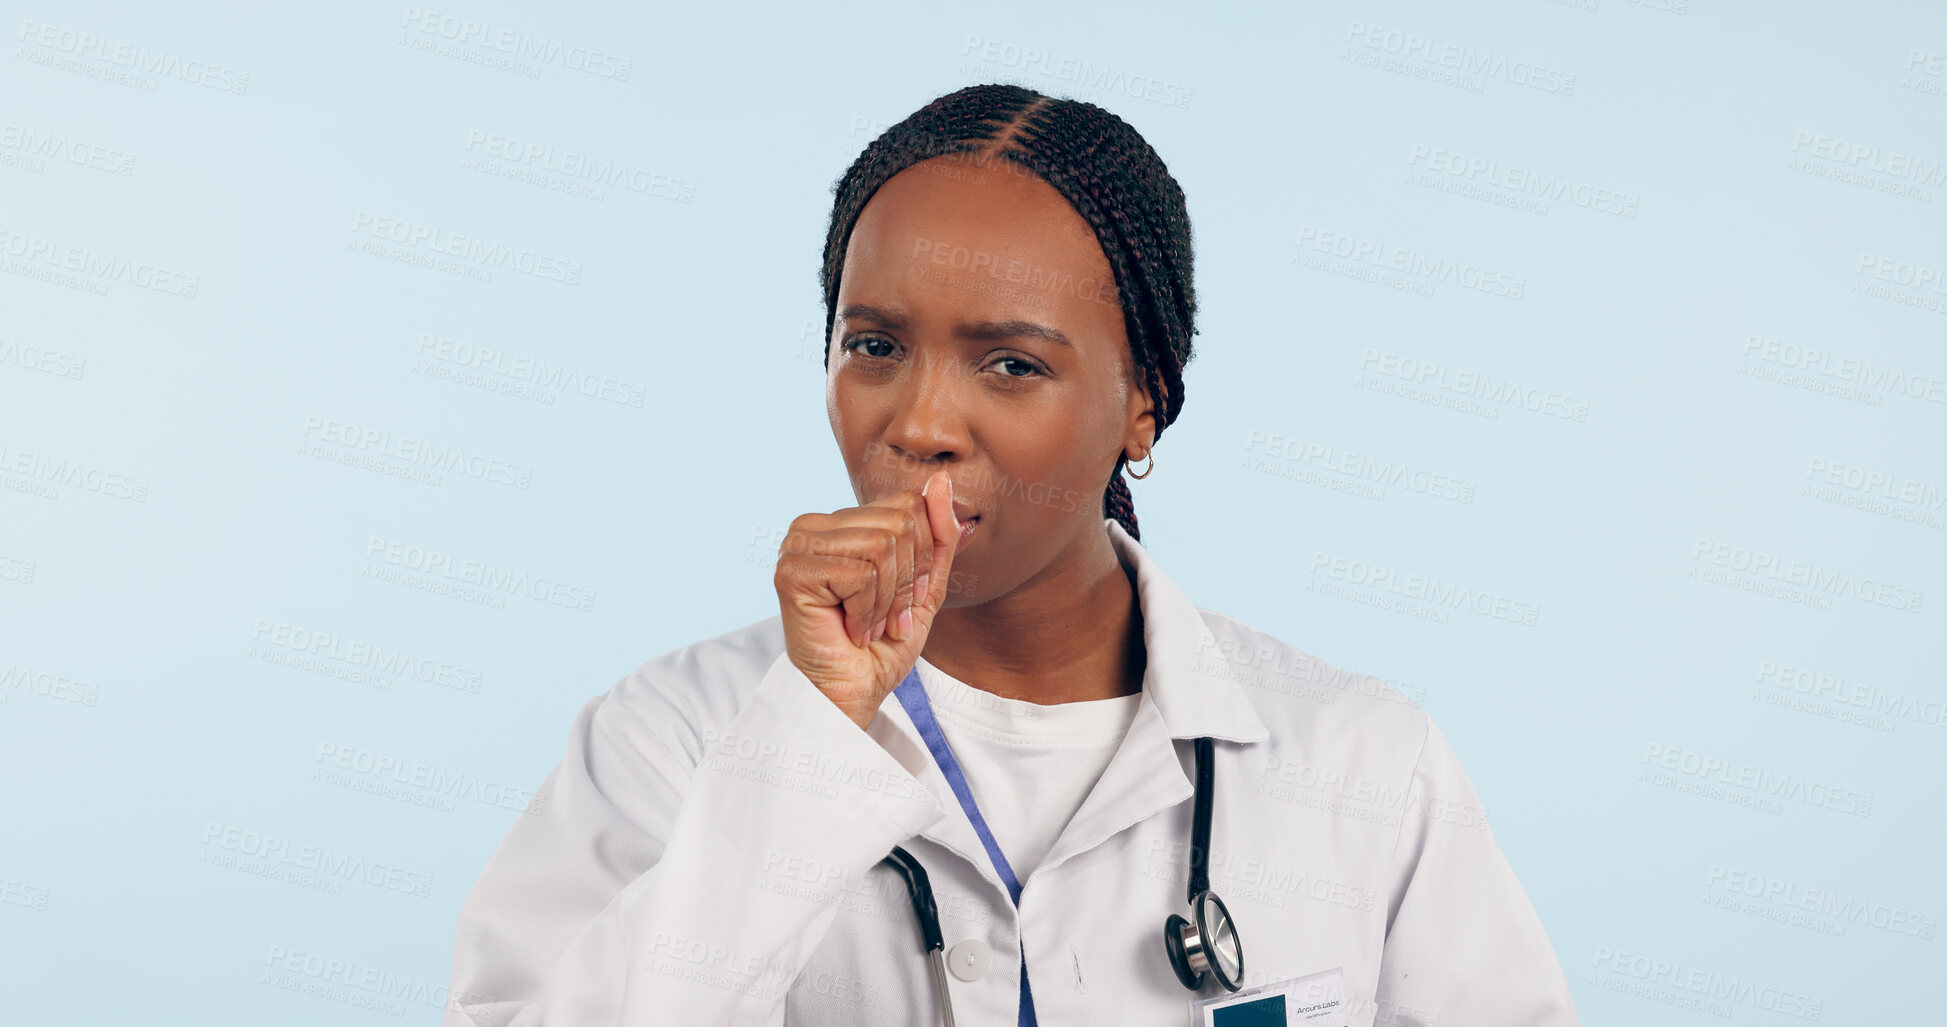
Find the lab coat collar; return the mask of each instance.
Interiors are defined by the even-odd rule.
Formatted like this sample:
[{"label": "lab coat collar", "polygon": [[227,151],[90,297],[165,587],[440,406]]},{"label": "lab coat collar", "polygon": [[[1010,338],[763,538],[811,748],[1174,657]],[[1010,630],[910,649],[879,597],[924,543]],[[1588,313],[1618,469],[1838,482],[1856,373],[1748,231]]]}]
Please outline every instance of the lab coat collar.
[{"label": "lab coat collar", "polygon": [[[1089,849],[1131,825],[1189,798],[1194,790],[1172,740],[1209,737],[1247,744],[1268,740],[1268,730],[1240,686],[1221,670],[1216,642],[1201,613],[1150,554],[1111,517],[1104,520],[1120,561],[1134,571],[1147,655],[1141,701],[1129,731],[1098,782],[1045,857],[1042,866],[1051,867]],[[901,704],[889,698],[881,710],[898,726],[879,740],[903,752],[906,765],[926,764],[920,776],[949,809],[953,809],[951,791]],[[1007,893],[966,816],[946,814],[920,833],[966,859],[996,890]]]},{"label": "lab coat collar", "polygon": [[1164,571],[1154,557],[1113,518],[1104,519],[1111,539],[1121,561],[1136,572],[1136,586],[1142,614],[1147,662],[1142,686],[1161,714],[1166,733],[1173,739],[1213,738],[1246,743],[1265,741],[1270,733],[1239,684],[1224,672],[1216,641],[1198,608]]},{"label": "lab coat collar", "polygon": [[1052,868],[1101,844],[1131,826],[1191,798],[1195,791],[1176,740],[1202,737],[1247,743],[1265,742],[1270,733],[1239,685],[1226,674],[1214,637],[1198,609],[1161,568],[1157,561],[1114,519],[1104,519],[1121,562],[1135,571],[1147,656],[1143,681],[1144,699],[1129,730],[1097,782],[1035,871]]}]

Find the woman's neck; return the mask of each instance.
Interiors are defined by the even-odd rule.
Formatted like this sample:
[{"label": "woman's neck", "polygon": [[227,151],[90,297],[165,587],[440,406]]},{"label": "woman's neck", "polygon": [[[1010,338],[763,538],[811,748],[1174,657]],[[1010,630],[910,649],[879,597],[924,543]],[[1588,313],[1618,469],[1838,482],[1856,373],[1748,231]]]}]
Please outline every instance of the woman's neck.
[{"label": "woman's neck", "polygon": [[1130,572],[1121,563],[1106,532],[1065,559],[1050,565],[1039,577],[994,600],[975,606],[942,609],[922,651],[927,661],[958,680],[1000,697],[1047,705],[1104,699],[1140,692],[1146,660],[1140,605]]}]

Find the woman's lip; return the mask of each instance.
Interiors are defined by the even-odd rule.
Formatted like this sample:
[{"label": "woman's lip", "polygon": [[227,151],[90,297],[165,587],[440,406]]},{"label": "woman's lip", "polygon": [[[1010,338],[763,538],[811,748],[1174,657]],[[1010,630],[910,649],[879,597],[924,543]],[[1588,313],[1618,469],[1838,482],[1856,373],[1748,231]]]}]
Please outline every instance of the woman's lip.
[{"label": "woman's lip", "polygon": [[978,526],[980,516],[976,514],[970,519],[957,519],[960,531],[954,551],[956,555],[965,549]]}]

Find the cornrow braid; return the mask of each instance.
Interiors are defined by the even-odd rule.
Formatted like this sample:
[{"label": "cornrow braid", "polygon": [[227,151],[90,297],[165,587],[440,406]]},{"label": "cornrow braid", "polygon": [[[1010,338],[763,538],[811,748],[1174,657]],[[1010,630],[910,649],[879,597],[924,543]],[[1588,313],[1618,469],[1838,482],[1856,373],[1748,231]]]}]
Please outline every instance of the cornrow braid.
[{"label": "cornrow braid", "polygon": [[[834,197],[821,274],[828,340],[834,323],[840,275],[850,235],[867,202],[886,181],[915,163],[950,154],[968,155],[978,163],[1032,173],[1052,185],[1092,228],[1112,269],[1132,356],[1155,410],[1157,436],[1176,419],[1183,400],[1182,368],[1192,358],[1195,309],[1190,226],[1183,192],[1158,155],[1134,128],[1107,110],[1087,102],[1052,97],[1015,85],[987,84],[967,87],[935,99],[874,139],[833,186]],[[1131,493],[1122,473],[1125,459],[1119,456],[1104,493],[1103,514],[1116,519],[1133,538],[1141,539]]]}]

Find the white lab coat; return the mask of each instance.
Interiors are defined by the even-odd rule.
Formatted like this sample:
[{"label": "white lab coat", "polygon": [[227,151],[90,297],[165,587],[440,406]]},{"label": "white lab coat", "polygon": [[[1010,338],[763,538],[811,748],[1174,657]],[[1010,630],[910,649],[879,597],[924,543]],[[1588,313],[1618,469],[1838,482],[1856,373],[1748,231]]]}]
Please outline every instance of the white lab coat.
[{"label": "white lab coat", "polygon": [[1354,1027],[1555,1027],[1577,1023],[1568,986],[1546,934],[1492,835],[1458,759],[1426,714],[1372,677],[1346,674],[1268,635],[1194,605],[1115,520],[1105,521],[1118,554],[1135,569],[1148,657],[1138,714],[1103,775],[1023,888],[1018,914],[974,831],[899,701],[890,696],[863,732],[788,661],[778,616],[652,659],[577,713],[563,759],[538,789],[542,815],[518,817],[466,899],[459,917],[445,1027],[587,1027],[728,1024],[846,1027],[938,1024],[941,1018],[915,915],[900,877],[880,860],[900,844],[928,870],[946,944],[984,942],[989,964],[979,980],[949,979],[960,1027],[1015,1025],[1022,950],[1040,1024],[1186,1025],[1191,1000],[1223,993],[1211,979],[1195,994],[1173,976],[1161,936],[1167,914],[1184,912],[1195,737],[1216,738],[1211,885],[1233,914],[1245,952],[1246,987],[1339,967]]}]

